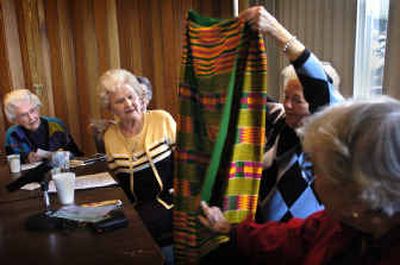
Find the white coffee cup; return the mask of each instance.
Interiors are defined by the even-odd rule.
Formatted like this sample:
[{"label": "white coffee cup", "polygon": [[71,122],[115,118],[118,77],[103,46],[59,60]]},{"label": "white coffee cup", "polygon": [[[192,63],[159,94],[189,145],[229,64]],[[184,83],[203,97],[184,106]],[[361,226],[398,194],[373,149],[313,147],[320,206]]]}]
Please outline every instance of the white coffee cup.
[{"label": "white coffee cup", "polygon": [[9,165],[10,171],[12,173],[19,173],[21,171],[21,167],[20,154],[12,154],[7,156],[7,160]]},{"label": "white coffee cup", "polygon": [[74,203],[74,199],[75,177],[75,173],[71,172],[60,172],[62,173],[57,173],[53,175],[52,174],[52,178],[56,187],[57,192],[59,200],[61,204],[66,205],[72,204]]}]

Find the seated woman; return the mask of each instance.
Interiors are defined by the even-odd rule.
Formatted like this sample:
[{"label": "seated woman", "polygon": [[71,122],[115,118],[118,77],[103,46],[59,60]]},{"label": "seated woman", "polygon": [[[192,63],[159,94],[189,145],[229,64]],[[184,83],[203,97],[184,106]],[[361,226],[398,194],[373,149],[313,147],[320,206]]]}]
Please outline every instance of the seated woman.
[{"label": "seated woman", "polygon": [[7,130],[5,142],[5,149],[7,154],[20,154],[23,162],[31,163],[40,161],[49,157],[51,152],[61,150],[68,151],[75,156],[81,156],[83,154],[75,143],[67,128],[60,119],[53,117],[40,116],[41,101],[37,96],[27,89],[14,90],[6,94],[4,98],[4,110],[8,121],[16,124]]},{"label": "seated woman", "polygon": [[[117,123],[113,120],[107,119],[92,119],[89,126],[94,138],[96,147],[98,153],[105,153],[104,139],[104,134],[108,127],[112,124]],[[137,80],[142,86],[143,90],[140,99],[142,107],[142,112],[146,112],[149,104],[152,98],[152,87],[148,77],[136,76]]]},{"label": "seated woman", "polygon": [[400,258],[400,101],[388,98],[367,101],[350,102],[332,107],[312,116],[303,129],[304,151],[310,155],[315,167],[316,177],[315,188],[325,206],[325,210],[314,214],[305,219],[294,218],[287,223],[269,222],[262,224],[257,224],[248,220],[243,222],[233,229],[225,219],[219,208],[209,207],[203,202],[203,210],[206,217],[201,216],[200,220],[203,224],[216,232],[231,233],[231,246],[240,256],[245,258],[247,264],[397,264]]},{"label": "seated woman", "polygon": [[162,110],[146,110],[149,97],[147,85],[140,83],[137,77],[128,71],[122,69],[108,70],[100,78],[98,87],[103,107],[115,115],[117,122],[109,126],[104,135],[105,148],[109,163],[109,167],[140,215],[148,229],[156,241],[160,245],[168,264],[172,264],[172,219],[173,165],[173,150],[175,145],[176,123],[170,114]]},{"label": "seated woman", "polygon": [[316,112],[323,106],[336,104],[344,99],[334,87],[332,75],[333,71],[329,71],[332,67],[324,66],[313,53],[309,50],[268,12],[262,7],[258,6],[247,9],[240,15],[241,19],[249,23],[253,29],[259,31],[274,40],[282,48],[282,52],[287,58],[291,64],[282,71],[283,79],[284,97],[282,105],[267,101],[267,143],[265,149],[263,177],[260,184],[259,199],[256,218],[258,222],[262,223],[268,221],[287,221],[294,217],[299,217],[303,218],[317,211],[322,210],[323,206],[315,193],[313,185],[315,179],[309,159],[304,155],[296,130],[302,123],[303,119]]}]

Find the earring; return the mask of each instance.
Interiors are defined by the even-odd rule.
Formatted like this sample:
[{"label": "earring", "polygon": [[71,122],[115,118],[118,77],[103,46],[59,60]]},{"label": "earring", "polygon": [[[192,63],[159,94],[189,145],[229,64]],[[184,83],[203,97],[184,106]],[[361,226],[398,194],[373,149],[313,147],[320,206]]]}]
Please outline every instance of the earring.
[{"label": "earring", "polygon": [[357,212],[352,212],[352,217],[356,219],[357,218],[359,218],[359,213]]}]

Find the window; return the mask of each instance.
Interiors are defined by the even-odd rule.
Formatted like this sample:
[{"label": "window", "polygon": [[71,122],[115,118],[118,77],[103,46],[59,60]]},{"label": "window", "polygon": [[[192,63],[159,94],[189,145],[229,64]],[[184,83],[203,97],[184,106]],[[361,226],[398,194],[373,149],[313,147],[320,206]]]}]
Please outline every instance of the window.
[{"label": "window", "polygon": [[382,94],[383,74],[385,59],[389,3],[390,0],[358,0],[357,7],[357,18],[356,41],[355,55],[354,74],[354,98],[368,98]]}]

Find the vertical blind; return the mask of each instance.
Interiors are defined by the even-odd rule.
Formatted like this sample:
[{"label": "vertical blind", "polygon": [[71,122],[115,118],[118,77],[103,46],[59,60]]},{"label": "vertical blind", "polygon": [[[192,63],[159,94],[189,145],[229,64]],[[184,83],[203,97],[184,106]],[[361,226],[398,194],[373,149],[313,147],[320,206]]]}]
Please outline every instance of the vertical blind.
[{"label": "vertical blind", "polygon": [[[275,16],[292,34],[296,36],[323,61],[329,61],[337,71],[341,79],[340,91],[346,97],[352,96],[353,82],[353,71],[355,43],[357,0],[272,0],[268,1],[250,1],[250,5],[261,4],[266,6],[267,10]],[[279,48],[267,36],[267,49],[269,64],[269,81],[268,88],[269,94],[278,99],[281,95],[281,83],[279,79],[279,75],[280,71],[288,62],[281,53]]]}]

